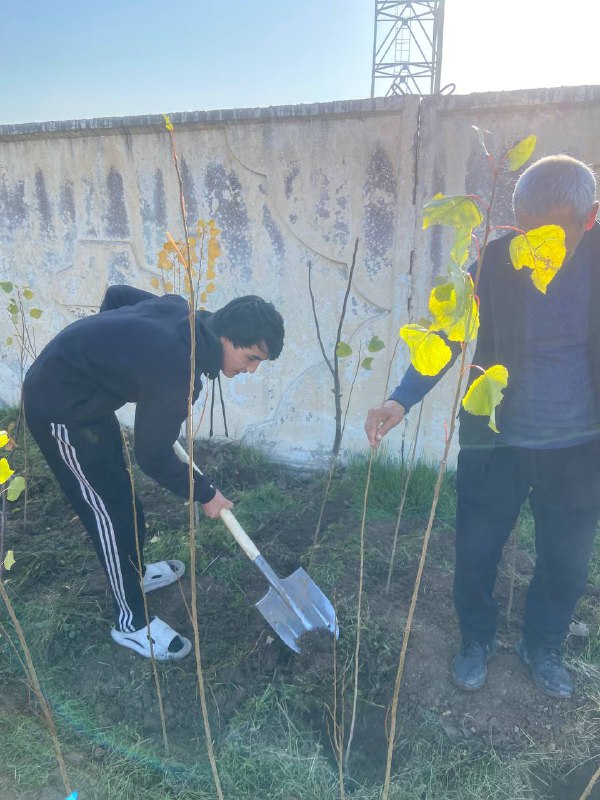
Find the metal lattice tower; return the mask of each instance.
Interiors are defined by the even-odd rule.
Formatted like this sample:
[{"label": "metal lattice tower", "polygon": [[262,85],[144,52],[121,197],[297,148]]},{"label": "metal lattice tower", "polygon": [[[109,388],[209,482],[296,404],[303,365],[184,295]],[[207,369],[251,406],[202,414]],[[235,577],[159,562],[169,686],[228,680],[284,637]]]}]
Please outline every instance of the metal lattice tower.
[{"label": "metal lattice tower", "polygon": [[444,0],[431,0],[427,2],[376,0],[371,94],[373,98],[377,87],[378,95],[413,94],[434,94],[440,91],[444,5]]}]

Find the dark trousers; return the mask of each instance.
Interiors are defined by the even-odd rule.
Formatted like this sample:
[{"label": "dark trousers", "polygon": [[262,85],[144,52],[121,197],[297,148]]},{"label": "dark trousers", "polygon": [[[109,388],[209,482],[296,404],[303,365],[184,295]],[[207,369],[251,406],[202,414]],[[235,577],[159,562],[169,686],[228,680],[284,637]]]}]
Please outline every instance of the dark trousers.
[{"label": "dark trousers", "polygon": [[90,424],[57,423],[43,419],[26,405],[25,409],[28,428],[71,504],[91,537],[98,557],[107,577],[114,601],[117,629],[129,632],[139,629],[146,625],[135,540],[134,503],[138,539],[143,562],[143,548],[145,525],[141,504],[137,498],[133,499],[131,483],[124,456],[120,427],[116,417],[112,415]]},{"label": "dark trousers", "polygon": [[474,641],[490,642],[495,635],[498,609],[493,593],[497,570],[504,546],[518,517],[523,502],[529,497],[535,524],[536,561],[533,576],[527,591],[523,633],[528,646],[560,647],[565,637],[576,604],[586,587],[588,567],[600,509],[600,439],[570,448],[541,450],[496,446],[487,460],[480,452],[464,449],[459,452],[457,478],[456,563],[454,583],[454,601],[464,642]]}]

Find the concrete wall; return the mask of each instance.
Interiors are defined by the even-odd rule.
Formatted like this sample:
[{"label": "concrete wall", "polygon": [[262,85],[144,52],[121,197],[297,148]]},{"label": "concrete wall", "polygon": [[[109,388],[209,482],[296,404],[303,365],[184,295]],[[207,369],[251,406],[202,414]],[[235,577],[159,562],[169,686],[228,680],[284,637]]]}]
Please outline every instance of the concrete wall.
[{"label": "concrete wall", "polygon": [[[355,237],[360,237],[357,265],[342,338],[358,350],[376,333],[388,346],[376,355],[373,372],[360,371],[354,386],[344,441],[348,450],[364,450],[363,420],[367,407],[381,400],[399,325],[425,314],[431,279],[444,270],[448,245],[440,228],[422,232],[418,211],[436,192],[489,194],[490,178],[472,124],[491,131],[490,144],[495,153],[531,132],[538,134],[537,156],[561,151],[600,165],[600,86],[453,97],[380,99],[305,106],[172,115],[186,195],[188,222],[193,226],[198,218],[214,218],[222,232],[223,255],[217,264],[217,287],[208,307],[218,307],[238,294],[257,293],[274,302],[286,319],[286,345],[279,361],[261,366],[258,374],[224,382],[230,435],[261,446],[277,457],[297,462],[323,463],[334,436],[332,381],[319,349],[308,289],[308,266],[310,262],[322,337],[327,351],[332,353]],[[31,287],[44,314],[34,325],[37,348],[78,315],[94,312],[108,284],[122,281],[149,289],[166,231],[182,236],[177,184],[162,116],[0,126],[0,278]],[[425,402],[419,453],[434,460],[441,454],[451,401],[453,379],[448,376]],[[15,404],[20,384],[17,348],[6,345],[0,355],[0,400]],[[501,185],[495,215],[498,222],[511,222],[510,199],[513,175]],[[417,414],[389,438],[392,449],[409,445]],[[358,361],[352,357],[344,363],[345,404]],[[392,369],[392,388],[407,362],[407,354],[401,346]],[[9,316],[0,312],[0,343],[12,334]],[[199,431],[207,434],[206,414]]]}]

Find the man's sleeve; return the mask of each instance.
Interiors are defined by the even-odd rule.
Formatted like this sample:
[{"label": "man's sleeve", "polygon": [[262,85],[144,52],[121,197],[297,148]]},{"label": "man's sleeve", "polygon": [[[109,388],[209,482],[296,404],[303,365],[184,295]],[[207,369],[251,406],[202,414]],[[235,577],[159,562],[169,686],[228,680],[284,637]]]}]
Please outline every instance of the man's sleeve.
[{"label": "man's sleeve", "polygon": [[113,285],[107,289],[99,310],[101,312],[118,308],[125,306],[131,306],[136,304],[145,300],[156,298],[155,294],[127,285]]},{"label": "man's sleeve", "polygon": [[[180,434],[181,426],[186,417],[187,407],[187,400],[157,387],[146,395],[139,398],[136,406],[135,427],[135,456],[140,469],[159,484],[177,495],[185,498],[189,497],[189,468],[176,455],[172,446]],[[204,504],[213,499],[217,492],[207,477],[194,471],[194,500]]]}]

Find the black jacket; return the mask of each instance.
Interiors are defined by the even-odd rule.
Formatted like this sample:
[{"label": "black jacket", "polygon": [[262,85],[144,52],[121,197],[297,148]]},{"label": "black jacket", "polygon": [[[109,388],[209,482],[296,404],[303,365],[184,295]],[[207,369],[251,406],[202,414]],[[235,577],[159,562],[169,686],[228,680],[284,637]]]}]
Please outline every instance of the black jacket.
[{"label": "black jacket", "polygon": [[[518,368],[523,339],[525,283],[532,281],[529,269],[515,270],[510,260],[509,246],[516,233],[510,233],[488,244],[482,266],[477,294],[479,298],[481,322],[472,363],[486,369],[495,364],[501,364],[508,368],[509,384],[506,392],[510,392],[510,374]],[[597,415],[600,420],[600,313],[600,226],[597,222],[584,236],[591,238],[592,252],[592,270],[588,341],[588,350],[594,388]],[[497,435],[488,427],[487,418],[472,415],[461,407],[459,440],[462,447],[491,447]],[[480,374],[477,370],[471,370],[469,384]],[[501,428],[502,404],[498,410],[498,424]]]},{"label": "black jacket", "polygon": [[[129,286],[113,286],[108,289],[98,314],[78,320],[65,328],[47,344],[27,372],[23,387],[27,407],[38,416],[53,422],[84,424],[102,419],[129,402],[136,403],[135,422],[135,455],[140,468],[161,485],[184,498],[189,494],[188,467],[179,460],[172,449],[187,415],[190,380],[190,341],[189,308],[187,301],[178,295],[157,296]],[[216,378],[222,365],[222,345],[210,328],[210,313],[198,312],[196,316],[196,355],[193,397],[195,402],[202,387],[200,375]],[[215,490],[206,478],[195,473],[194,499],[206,503],[214,497]]]}]

